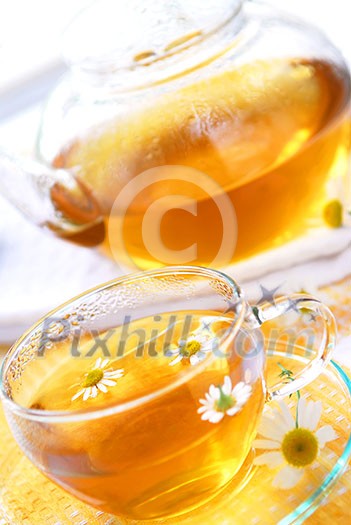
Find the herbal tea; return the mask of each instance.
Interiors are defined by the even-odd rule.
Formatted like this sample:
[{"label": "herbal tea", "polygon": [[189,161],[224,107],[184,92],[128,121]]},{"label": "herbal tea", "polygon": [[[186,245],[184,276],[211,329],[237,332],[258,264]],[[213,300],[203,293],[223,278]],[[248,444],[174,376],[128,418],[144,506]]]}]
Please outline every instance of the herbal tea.
[{"label": "herbal tea", "polygon": [[73,494],[103,511],[136,519],[145,519],[179,514],[213,497],[238,471],[248,452],[263,404],[262,349],[257,350],[255,358],[245,359],[250,349],[243,338],[238,352],[227,346],[223,335],[233,322],[232,318],[209,312],[178,312],[141,319],[94,336],[85,334],[72,348],[72,341],[63,341],[48,349],[44,356],[29,363],[23,373],[20,387],[15,397],[17,403],[34,409],[65,412],[80,411],[80,419],[63,423],[51,422],[49,416],[45,423],[23,420],[21,430],[31,455],[40,458],[40,463],[46,475]]},{"label": "herbal tea", "polygon": [[[347,72],[327,62],[297,59],[289,61],[277,60],[247,64],[164,95],[147,104],[143,111],[134,112],[129,108],[128,115],[94,129],[67,145],[54,160],[55,167],[77,167],[82,179],[93,191],[105,217],[105,229],[116,243],[117,231],[122,231],[124,249],[138,267],[145,269],[163,264],[161,248],[159,257],[149,251],[143,229],[143,219],[153,203],[166,196],[172,196],[166,205],[160,202],[159,236],[164,249],[173,251],[175,259],[166,263],[180,263],[176,256],[178,252],[196,243],[198,255],[187,263],[211,264],[219,250],[223,234],[222,218],[212,197],[208,196],[201,180],[164,180],[133,189],[134,195],[126,212],[111,212],[115,200],[127,183],[148,169],[168,165],[178,165],[196,168],[210,177],[219,184],[219,192],[228,195],[237,215],[238,235],[235,252],[217,264],[226,264],[280,245],[304,233],[311,218],[323,218],[323,209],[329,198],[327,187],[332,178],[346,175],[350,145],[349,99],[350,89]],[[94,235],[102,236],[103,232],[96,228],[76,238],[77,242],[94,242]],[[196,213],[185,204],[190,196],[197,201]],[[70,211],[61,196],[56,205],[69,215]],[[109,253],[111,246],[106,233],[103,249]],[[118,244],[113,247],[116,253],[123,251]]]}]

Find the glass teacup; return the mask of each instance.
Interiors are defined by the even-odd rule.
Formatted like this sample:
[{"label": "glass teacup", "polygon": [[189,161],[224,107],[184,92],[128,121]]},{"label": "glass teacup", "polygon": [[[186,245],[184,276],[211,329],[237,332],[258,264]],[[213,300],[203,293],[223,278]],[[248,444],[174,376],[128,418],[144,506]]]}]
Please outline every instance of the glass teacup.
[{"label": "glass teacup", "polygon": [[[118,279],[87,292],[50,313],[33,327],[12,347],[3,364],[1,390],[7,418],[18,444],[35,465],[50,479],[82,500],[106,512],[139,520],[175,516],[194,508],[210,499],[236,476],[248,455],[265,401],[292,393],[315,378],[328,361],[335,342],[335,326],[333,316],[325,305],[307,295],[284,297],[252,307],[245,301],[240,287],[229,277],[217,271],[193,267],[171,267]],[[309,344],[310,360],[307,366],[296,373],[295,381],[281,381],[268,391],[265,382],[265,358],[268,348],[260,324],[287,312],[309,316],[316,336]],[[301,340],[301,334],[296,336],[296,347]]]}]

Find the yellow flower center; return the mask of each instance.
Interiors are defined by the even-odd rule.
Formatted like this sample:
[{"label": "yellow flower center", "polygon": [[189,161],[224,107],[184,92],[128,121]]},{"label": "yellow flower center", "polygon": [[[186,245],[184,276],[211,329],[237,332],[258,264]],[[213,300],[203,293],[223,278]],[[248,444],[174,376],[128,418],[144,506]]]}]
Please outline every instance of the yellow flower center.
[{"label": "yellow flower center", "polygon": [[343,220],[343,208],[342,204],[339,200],[335,199],[327,203],[324,208],[323,213],[324,220],[327,225],[332,228],[338,228],[342,226]]},{"label": "yellow flower center", "polygon": [[201,343],[196,340],[191,340],[181,347],[180,352],[183,356],[187,357],[191,357],[197,353],[201,350]]},{"label": "yellow flower center", "polygon": [[218,400],[216,401],[215,406],[216,410],[221,412],[225,412],[234,406],[236,403],[235,399],[230,395],[227,395],[223,393],[222,387],[219,387],[220,392],[220,396]]},{"label": "yellow flower center", "polygon": [[313,463],[317,457],[318,453],[318,440],[311,430],[303,428],[295,428],[287,433],[284,438],[282,444],[282,452],[287,462],[294,467],[304,467]]},{"label": "yellow flower center", "polygon": [[82,384],[82,387],[85,388],[96,386],[103,378],[103,372],[101,369],[97,368],[97,369],[92,370],[88,373],[86,378]]}]

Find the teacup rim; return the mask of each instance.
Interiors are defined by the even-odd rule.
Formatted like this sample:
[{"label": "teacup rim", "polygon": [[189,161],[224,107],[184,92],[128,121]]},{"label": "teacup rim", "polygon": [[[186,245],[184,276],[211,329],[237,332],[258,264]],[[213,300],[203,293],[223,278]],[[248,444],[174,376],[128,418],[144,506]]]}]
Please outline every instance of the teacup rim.
[{"label": "teacup rim", "polygon": [[154,277],[166,275],[185,274],[204,276],[210,278],[219,278],[226,282],[237,296],[238,300],[237,304],[240,304],[239,313],[234,319],[229,329],[221,336],[220,343],[226,342],[227,345],[236,335],[246,315],[247,304],[242,290],[235,280],[220,270],[194,265],[180,265],[178,266],[170,266],[127,274],[97,285],[67,300],[44,315],[23,333],[21,337],[12,345],[6,354],[0,366],[0,400],[9,408],[11,412],[30,420],[40,422],[46,422],[63,423],[84,421],[103,418],[131,410],[169,392],[203,371],[215,357],[214,355],[200,363],[177,380],[149,394],[137,398],[131,401],[124,401],[105,407],[77,410],[46,410],[30,408],[21,405],[9,397],[4,387],[4,378],[13,358],[25,340],[29,337],[50,317],[76,302],[107,289],[120,285],[124,285],[146,277]]}]

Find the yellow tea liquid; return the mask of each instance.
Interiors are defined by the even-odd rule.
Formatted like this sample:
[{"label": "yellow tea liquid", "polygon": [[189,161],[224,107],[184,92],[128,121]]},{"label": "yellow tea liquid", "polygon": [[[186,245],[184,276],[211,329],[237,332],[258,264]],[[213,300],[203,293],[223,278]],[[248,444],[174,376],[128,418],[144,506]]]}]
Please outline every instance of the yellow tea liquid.
[{"label": "yellow tea liquid", "polygon": [[[227,194],[236,212],[238,229],[236,250],[218,264],[239,260],[280,245],[304,233],[311,217],[322,217],[325,204],[328,199],[327,184],[331,179],[346,174],[350,142],[349,102],[350,90],[348,73],[327,62],[297,59],[288,61],[279,60],[254,62],[200,81],[158,98],[141,110],[128,109],[128,115],[94,129],[66,146],[54,160],[56,167],[78,167],[81,179],[93,190],[105,218],[105,228],[95,228],[72,240],[83,243],[103,242],[103,249],[108,253],[110,249],[108,230],[113,240],[121,229],[125,250],[134,263],[143,269],[162,265],[162,249],[159,257],[151,253],[146,245],[142,229],[142,221],[151,204],[165,196],[176,196],[161,211],[160,237],[163,247],[174,252],[174,262],[178,264],[177,252],[196,243],[198,255],[187,263],[211,264],[221,245],[223,231],[222,218],[213,200],[201,187],[202,181],[162,181],[151,184],[138,193],[138,187],[131,190],[135,193],[125,213],[111,212],[114,201],[126,184],[148,169],[166,165],[180,165],[194,168],[206,174],[219,184],[219,192]],[[197,215],[179,207],[179,195],[197,199]],[[62,200],[56,204],[69,215]]]},{"label": "yellow tea liquid", "polygon": [[[44,357],[33,360],[24,371],[20,388],[14,399],[19,403],[39,410],[82,411],[111,407],[111,413],[100,414],[94,411],[80,421],[56,422],[49,418],[44,422],[22,420],[20,428],[22,442],[42,468],[47,476],[83,500],[104,511],[137,519],[145,519],[179,514],[211,498],[236,474],[246,457],[263,403],[262,364],[262,352],[258,352],[256,358],[246,362],[244,348],[237,355],[224,345],[220,347],[222,357],[213,358],[211,351],[200,364],[190,365],[189,356],[170,366],[175,357],[164,355],[166,340],[177,346],[184,327],[188,322],[189,334],[210,333],[212,339],[229,326],[231,319],[206,313],[177,312],[176,323],[169,314],[133,321],[128,327],[128,334],[120,327],[99,335],[100,340],[105,339],[104,351],[109,353],[106,370],[123,370],[121,377],[94,398],[83,399],[83,394],[72,400],[86,382],[95,365],[103,347],[94,353],[97,338],[86,334],[75,349],[81,353],[81,357],[72,357],[72,341],[58,343],[46,352]],[[227,415],[217,424],[202,420],[198,410],[211,384],[222,385],[225,376],[230,376],[233,386],[245,378],[250,379],[251,395],[239,412],[232,416]],[[120,410],[115,408],[127,402],[128,406]],[[200,372],[196,368],[205,366]]]}]

